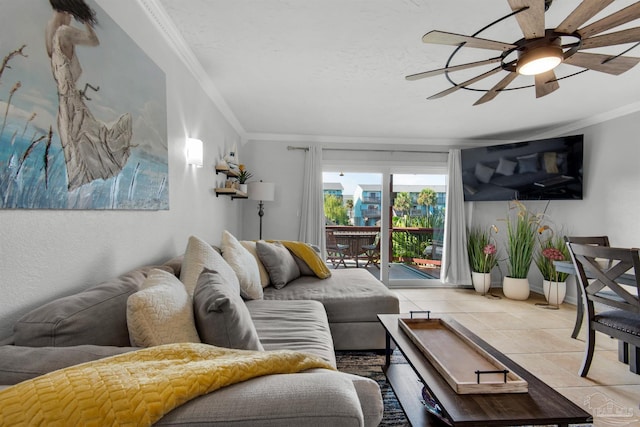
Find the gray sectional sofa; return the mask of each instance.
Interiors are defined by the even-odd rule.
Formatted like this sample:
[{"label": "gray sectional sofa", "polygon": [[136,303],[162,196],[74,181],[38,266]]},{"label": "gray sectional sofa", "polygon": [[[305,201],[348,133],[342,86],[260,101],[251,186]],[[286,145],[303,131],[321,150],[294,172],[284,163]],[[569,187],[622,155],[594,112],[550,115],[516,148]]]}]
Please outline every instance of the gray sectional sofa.
[{"label": "gray sectional sofa", "polygon": [[[264,299],[244,301],[264,350],[287,349],[311,353],[321,357],[334,366],[336,362],[334,349],[384,349],[384,333],[376,318],[376,313],[398,313],[400,303],[395,295],[363,269],[332,270],[332,276],[326,279],[303,275],[282,289],[264,288]],[[170,412],[157,425],[310,426],[375,426],[382,420],[383,406],[379,385],[370,379],[326,369],[316,369],[302,373],[261,377],[227,387],[192,400]],[[131,346],[127,323],[127,298],[139,290],[152,267],[143,267],[77,293],[48,303],[24,315],[14,326],[14,334],[0,346],[0,389],[60,368],[138,349]],[[160,267],[180,277],[182,256],[168,261]]]}]

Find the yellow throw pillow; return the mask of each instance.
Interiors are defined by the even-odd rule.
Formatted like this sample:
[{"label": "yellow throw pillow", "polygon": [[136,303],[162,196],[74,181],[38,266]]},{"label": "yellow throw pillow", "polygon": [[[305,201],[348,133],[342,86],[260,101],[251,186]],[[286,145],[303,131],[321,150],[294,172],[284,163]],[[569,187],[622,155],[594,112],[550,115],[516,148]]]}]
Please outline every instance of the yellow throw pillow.
[{"label": "yellow throw pillow", "polygon": [[331,276],[331,272],[320,256],[311,246],[306,243],[297,241],[280,241],[286,248],[296,256],[304,261],[318,278],[324,279]]}]

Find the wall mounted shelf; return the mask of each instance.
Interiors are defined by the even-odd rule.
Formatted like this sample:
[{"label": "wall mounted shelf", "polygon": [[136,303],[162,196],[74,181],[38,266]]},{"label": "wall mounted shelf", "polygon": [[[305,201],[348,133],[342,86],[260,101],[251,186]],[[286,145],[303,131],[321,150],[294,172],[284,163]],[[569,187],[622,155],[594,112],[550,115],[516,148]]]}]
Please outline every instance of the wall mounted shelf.
[{"label": "wall mounted shelf", "polygon": [[232,188],[215,188],[216,197],[220,196],[218,195],[223,195],[230,196],[232,200],[235,199],[246,199],[248,198],[247,194],[239,191],[239,190]]}]

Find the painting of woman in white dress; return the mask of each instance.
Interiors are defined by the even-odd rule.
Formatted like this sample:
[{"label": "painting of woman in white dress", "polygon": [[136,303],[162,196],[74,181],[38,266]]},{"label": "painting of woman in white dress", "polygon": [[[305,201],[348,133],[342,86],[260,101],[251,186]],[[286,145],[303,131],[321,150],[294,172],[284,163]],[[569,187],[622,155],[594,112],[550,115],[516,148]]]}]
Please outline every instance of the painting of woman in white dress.
[{"label": "painting of woman in white dress", "polygon": [[[94,13],[83,0],[49,0],[53,9],[53,14],[46,27],[46,43],[47,53],[51,60],[51,68],[57,85],[59,103],[57,121],[57,125],[65,157],[69,191],[98,178],[106,179],[116,175],[121,171],[130,154],[132,132],[131,115],[124,113],[110,127],[95,118],[85,103],[85,92],[75,86],[81,74],[82,69],[75,51],[75,45],[98,46],[99,41],[93,27],[96,22]],[[84,25],[84,29],[71,26],[73,17]]]},{"label": "painting of woman in white dress", "polygon": [[166,130],[166,83],[164,73],[113,19],[92,0],[42,0],[35,2],[0,0],[0,65],[0,204],[0,209],[168,209],[168,156]]}]

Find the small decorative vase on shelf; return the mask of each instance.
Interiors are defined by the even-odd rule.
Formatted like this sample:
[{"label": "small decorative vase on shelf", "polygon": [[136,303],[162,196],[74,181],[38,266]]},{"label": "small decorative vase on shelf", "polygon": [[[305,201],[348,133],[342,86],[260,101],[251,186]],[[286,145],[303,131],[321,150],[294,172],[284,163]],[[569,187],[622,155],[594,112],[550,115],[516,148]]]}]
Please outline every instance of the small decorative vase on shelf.
[{"label": "small decorative vase on shelf", "polygon": [[248,185],[246,184],[239,184],[239,191],[245,194],[247,194],[248,189]]},{"label": "small decorative vase on shelf", "polygon": [[487,293],[491,285],[491,273],[484,273],[472,271],[472,281],[475,291],[483,295]]},{"label": "small decorative vase on shelf", "polygon": [[510,299],[519,300],[527,300],[529,296],[530,289],[529,288],[529,283],[527,278],[514,278],[506,276],[503,281],[503,292],[506,297]]},{"label": "small decorative vase on shelf", "polygon": [[543,280],[543,291],[545,298],[550,305],[557,306],[563,303],[566,294],[566,282],[560,282],[547,280]]}]

